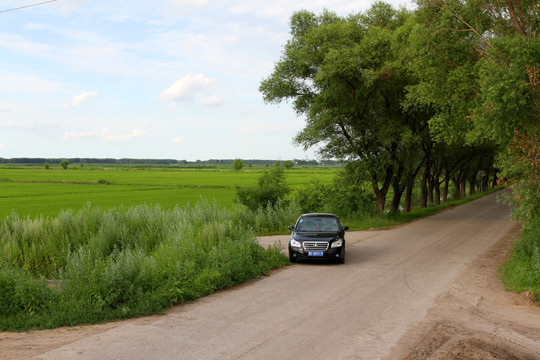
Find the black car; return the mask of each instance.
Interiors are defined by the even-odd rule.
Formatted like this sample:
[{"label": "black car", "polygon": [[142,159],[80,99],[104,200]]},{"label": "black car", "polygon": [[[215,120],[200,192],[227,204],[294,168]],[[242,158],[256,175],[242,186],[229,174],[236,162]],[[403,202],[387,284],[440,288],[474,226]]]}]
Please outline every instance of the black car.
[{"label": "black car", "polygon": [[289,260],[293,262],[301,260],[333,259],[343,264],[345,260],[345,243],[344,232],[348,230],[348,226],[342,226],[337,216],[333,214],[314,213],[301,215],[294,226],[287,227],[292,231],[289,241]]}]

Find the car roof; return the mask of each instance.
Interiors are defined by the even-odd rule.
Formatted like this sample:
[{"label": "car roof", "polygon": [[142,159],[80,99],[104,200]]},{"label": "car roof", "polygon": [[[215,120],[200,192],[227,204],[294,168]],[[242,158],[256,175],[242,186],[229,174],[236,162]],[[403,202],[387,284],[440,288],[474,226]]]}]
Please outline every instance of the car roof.
[{"label": "car roof", "polygon": [[331,217],[338,218],[337,215],[329,213],[306,213],[308,214],[303,214],[299,217]]}]

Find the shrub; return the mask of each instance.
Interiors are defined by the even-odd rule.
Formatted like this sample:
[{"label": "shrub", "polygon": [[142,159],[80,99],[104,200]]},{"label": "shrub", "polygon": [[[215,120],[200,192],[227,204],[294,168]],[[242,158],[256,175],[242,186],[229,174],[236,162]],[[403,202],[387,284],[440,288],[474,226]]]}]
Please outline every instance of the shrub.
[{"label": "shrub", "polygon": [[336,176],[332,185],[325,185],[316,177],[312,179],[306,184],[295,189],[291,195],[291,199],[299,204],[303,213],[314,212],[327,212],[334,213],[342,217],[351,217],[364,218],[374,215],[374,196],[367,186],[354,180],[345,169]]},{"label": "shrub", "polygon": [[363,218],[373,216],[374,212],[375,198],[373,193],[364,182],[360,182],[346,170],[342,170],[335,178],[331,190],[329,191],[325,207],[326,211],[340,215],[342,217],[348,217]]},{"label": "shrub", "polygon": [[332,188],[321,183],[318,177],[314,177],[305,185],[297,187],[292,193],[291,196],[300,206],[303,213],[316,212],[322,211],[328,208],[328,203],[330,200],[330,193],[333,193]]},{"label": "shrub", "polygon": [[242,170],[244,166],[244,161],[241,159],[238,158],[234,160],[232,164],[233,169],[237,171]]},{"label": "shrub", "polygon": [[283,167],[284,165],[285,169],[292,169],[294,165],[294,162],[290,160],[288,160],[283,162]]},{"label": "shrub", "polygon": [[258,179],[257,187],[236,187],[237,191],[237,201],[245,205],[253,211],[255,211],[260,207],[275,206],[280,199],[283,200],[290,190],[286,182],[285,174],[283,169],[278,163],[269,170],[265,171]]}]

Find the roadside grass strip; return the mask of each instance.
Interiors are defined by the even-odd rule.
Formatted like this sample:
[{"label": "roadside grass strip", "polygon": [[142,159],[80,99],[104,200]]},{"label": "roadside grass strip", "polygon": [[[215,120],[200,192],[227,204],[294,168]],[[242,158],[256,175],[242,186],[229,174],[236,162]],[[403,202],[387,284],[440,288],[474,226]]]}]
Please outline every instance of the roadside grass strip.
[{"label": "roadside grass strip", "polygon": [[266,250],[257,244],[252,230],[256,220],[253,215],[240,205],[227,210],[214,202],[202,200],[193,206],[177,207],[168,210],[158,206],[143,205],[104,210],[89,205],[78,211],[65,211],[53,218],[21,218],[15,214],[5,217],[0,230],[0,330],[21,330],[51,328],[68,325],[95,323],[143,315],[161,313],[169,306],[192,300],[222,289],[268,273],[271,269],[288,264],[287,258],[275,247]]}]

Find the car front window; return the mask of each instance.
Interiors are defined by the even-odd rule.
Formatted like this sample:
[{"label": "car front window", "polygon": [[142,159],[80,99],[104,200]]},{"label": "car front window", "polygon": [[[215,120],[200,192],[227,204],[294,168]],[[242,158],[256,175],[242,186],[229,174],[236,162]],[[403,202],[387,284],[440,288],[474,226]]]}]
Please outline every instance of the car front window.
[{"label": "car front window", "polygon": [[304,232],[337,232],[339,229],[339,225],[337,219],[330,217],[306,217],[300,219],[297,226],[297,231]]}]

